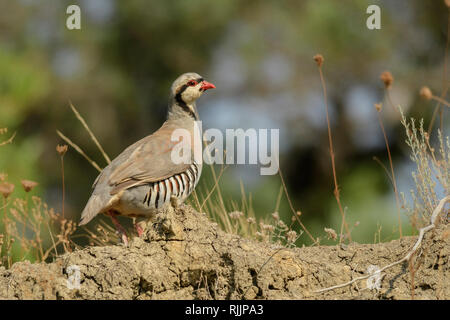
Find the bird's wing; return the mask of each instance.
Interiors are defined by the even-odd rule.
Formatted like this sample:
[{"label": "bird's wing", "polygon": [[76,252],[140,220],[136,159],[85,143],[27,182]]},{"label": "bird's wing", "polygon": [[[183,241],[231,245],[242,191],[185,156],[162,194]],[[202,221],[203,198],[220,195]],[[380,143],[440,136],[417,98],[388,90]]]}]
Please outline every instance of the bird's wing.
[{"label": "bird's wing", "polygon": [[112,188],[110,192],[111,196],[125,189],[143,184],[162,180],[187,170],[192,163],[182,163],[178,164],[174,163],[171,156],[173,148],[180,143],[186,143],[181,140],[177,141],[171,141],[171,128],[162,127],[155,133],[137,142],[125,150],[111,163],[113,166],[109,176],[108,183]]}]

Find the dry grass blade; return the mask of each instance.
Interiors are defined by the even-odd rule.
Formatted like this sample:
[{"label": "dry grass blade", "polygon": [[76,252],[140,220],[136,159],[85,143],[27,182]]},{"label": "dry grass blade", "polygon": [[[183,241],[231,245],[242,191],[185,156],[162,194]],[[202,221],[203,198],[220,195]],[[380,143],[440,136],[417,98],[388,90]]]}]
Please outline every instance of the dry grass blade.
[{"label": "dry grass blade", "polygon": [[301,221],[297,214],[296,215],[296,211],[294,208],[291,200],[288,194],[286,185],[281,171],[280,166],[278,166],[279,168],[278,173],[279,171],[279,174],[286,197],[288,200],[289,205],[293,213],[293,215],[296,219],[299,224],[313,242],[313,244],[316,244],[317,242],[312,235],[307,229]]},{"label": "dry grass blade", "polygon": [[224,172],[227,167],[222,167],[212,189],[211,189],[206,197],[203,201],[199,208],[200,208],[200,212],[202,210],[205,204],[213,193],[218,186],[219,184],[219,182]]},{"label": "dry grass blade", "polygon": [[77,118],[82,124],[90,136],[93,141],[96,145],[102,154],[108,164],[112,162],[111,161],[108,155],[107,155],[102,147],[92,132],[87,124],[83,118],[76,109],[71,102],[69,102],[72,110],[76,116]]},{"label": "dry grass blade", "polygon": [[398,220],[399,232],[400,238],[402,238],[402,227],[400,209],[400,203],[398,190],[395,176],[393,163],[387,136],[382,120],[381,115],[381,110],[377,111],[378,120],[382,131],[388,155],[389,162],[391,171],[391,175],[390,175],[394,190],[396,202],[398,216]]},{"label": "dry grass blade", "polygon": [[98,170],[100,173],[102,170],[97,163],[87,156],[80,147],[71,141],[71,140],[58,130],[56,130],[57,134],[66,142],[72,147],[79,153],[89,162],[90,162],[92,166]]}]

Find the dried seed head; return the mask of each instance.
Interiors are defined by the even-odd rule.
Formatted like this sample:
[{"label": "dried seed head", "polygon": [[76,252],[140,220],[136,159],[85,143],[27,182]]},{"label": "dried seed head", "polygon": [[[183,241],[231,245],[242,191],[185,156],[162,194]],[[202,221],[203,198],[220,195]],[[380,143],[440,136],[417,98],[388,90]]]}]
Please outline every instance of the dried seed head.
[{"label": "dried seed head", "polygon": [[281,220],[278,221],[278,226],[282,229],[288,229],[287,225]]},{"label": "dried seed head", "polygon": [[450,8],[450,0],[445,0],[445,3],[448,8]]},{"label": "dried seed head", "polygon": [[0,184],[0,192],[6,200],[9,196],[13,191],[15,186],[14,185],[10,183],[5,182]]},{"label": "dried seed head", "polygon": [[272,212],[272,218],[273,216],[274,220],[278,221],[280,219],[279,214],[278,212],[274,212],[273,214]]},{"label": "dried seed head", "polygon": [[301,216],[302,214],[302,212],[301,211],[297,211],[296,214],[297,216]]},{"label": "dried seed head", "polygon": [[57,145],[56,149],[58,153],[59,153],[61,157],[64,156],[68,149],[68,146],[66,145]]},{"label": "dried seed head", "polygon": [[294,231],[292,230],[286,233],[286,238],[289,244],[290,243],[294,243],[297,239],[297,233]]},{"label": "dried seed head", "polygon": [[324,230],[327,234],[328,235],[328,239],[331,239],[336,240],[337,238],[337,234],[335,230],[331,228],[324,228]]},{"label": "dried seed head", "polygon": [[380,78],[384,84],[385,88],[388,89],[390,88],[394,80],[393,76],[392,75],[389,71],[384,71],[380,76]]},{"label": "dried seed head", "polygon": [[255,218],[251,217],[249,217],[248,219],[247,217],[247,222],[250,224],[255,224],[256,222]]},{"label": "dried seed head", "polygon": [[21,180],[21,183],[23,187],[26,192],[30,192],[32,189],[38,185],[38,183],[30,180]]},{"label": "dried seed head", "polygon": [[377,111],[377,112],[381,112],[382,108],[382,103],[375,103],[374,106]]},{"label": "dried seed head", "polygon": [[425,86],[420,89],[420,96],[425,99],[427,100],[431,100],[433,96],[432,91],[426,86]]},{"label": "dried seed head", "polygon": [[324,61],[324,57],[320,54],[316,54],[313,58],[319,67],[321,67]]},{"label": "dried seed head", "polygon": [[0,173],[0,181],[2,182],[6,180],[7,176],[7,174],[5,173]]},{"label": "dried seed head", "polygon": [[243,214],[242,212],[238,211],[232,211],[234,212],[230,212],[229,215],[231,219],[239,219],[239,216],[240,218]]}]

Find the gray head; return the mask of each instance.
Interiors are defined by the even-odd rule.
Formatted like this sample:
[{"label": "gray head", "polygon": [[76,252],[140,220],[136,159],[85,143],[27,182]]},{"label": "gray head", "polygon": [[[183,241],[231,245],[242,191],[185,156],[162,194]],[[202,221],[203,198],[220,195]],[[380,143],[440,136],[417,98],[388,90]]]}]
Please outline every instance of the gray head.
[{"label": "gray head", "polygon": [[190,72],[183,74],[176,79],[172,85],[171,90],[171,106],[169,111],[169,115],[175,113],[179,116],[184,113],[197,119],[195,104],[195,102],[206,90],[210,89],[215,88],[214,84],[210,83],[203,79],[203,77],[196,73]]}]

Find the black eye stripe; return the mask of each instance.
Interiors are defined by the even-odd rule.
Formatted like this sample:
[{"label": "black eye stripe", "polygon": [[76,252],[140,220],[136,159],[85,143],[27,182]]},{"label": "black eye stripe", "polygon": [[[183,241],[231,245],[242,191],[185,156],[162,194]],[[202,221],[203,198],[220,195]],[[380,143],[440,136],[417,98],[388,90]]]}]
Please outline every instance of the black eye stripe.
[{"label": "black eye stripe", "polygon": [[[192,79],[187,82],[187,86],[197,85],[198,84],[204,81],[204,79],[203,78],[199,78],[197,79]],[[197,83],[192,83],[195,82]]]}]

